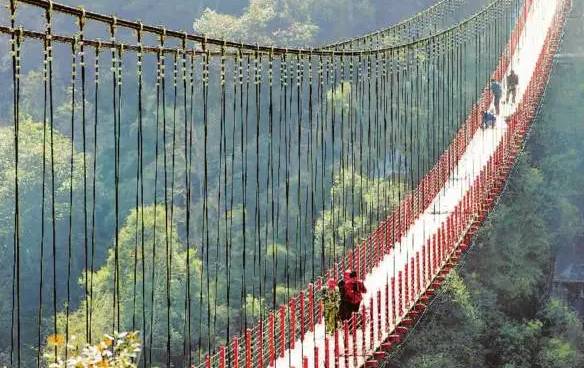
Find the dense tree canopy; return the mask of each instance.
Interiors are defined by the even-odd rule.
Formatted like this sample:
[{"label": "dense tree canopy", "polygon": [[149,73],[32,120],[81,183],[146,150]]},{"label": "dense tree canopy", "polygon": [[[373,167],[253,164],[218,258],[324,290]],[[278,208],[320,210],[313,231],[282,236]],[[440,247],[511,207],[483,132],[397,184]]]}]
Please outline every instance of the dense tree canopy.
[{"label": "dense tree canopy", "polygon": [[[20,202],[19,211],[19,237],[21,266],[20,271],[20,282],[27,287],[20,302],[23,315],[32,332],[38,321],[35,317],[41,296],[49,314],[55,312],[48,307],[53,296],[59,300],[59,305],[67,298],[66,287],[71,278],[73,284],[84,266],[83,225],[80,221],[69,219],[70,212],[73,219],[79,219],[80,207],[71,207],[71,200],[79,202],[83,162],[86,158],[72,146],[70,139],[49,127],[26,118],[19,125],[19,155],[18,186]],[[14,129],[10,127],[0,127],[0,324],[4,331],[8,331],[13,303],[12,298],[13,278],[15,194],[16,169],[14,163]],[[0,333],[0,346],[9,346],[10,333]],[[54,275],[57,288],[55,296],[46,285],[53,285]],[[42,274],[44,286],[41,294],[38,293]],[[68,260],[71,256],[71,269],[68,270]],[[55,238],[51,237],[53,226],[55,230]],[[53,267],[53,259],[57,267]]]}]

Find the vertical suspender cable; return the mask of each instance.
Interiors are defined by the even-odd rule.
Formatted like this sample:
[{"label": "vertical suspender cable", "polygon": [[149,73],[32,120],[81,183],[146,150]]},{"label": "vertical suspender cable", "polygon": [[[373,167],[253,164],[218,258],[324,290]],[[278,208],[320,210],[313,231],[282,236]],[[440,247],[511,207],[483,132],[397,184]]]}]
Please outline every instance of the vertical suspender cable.
[{"label": "vertical suspender cable", "polygon": [[[49,3],[49,6],[46,10],[46,26],[48,59],[49,103],[50,146],[51,196],[51,235],[52,257],[52,285],[53,329],[54,335],[58,334],[57,315],[57,280],[56,251],[56,210],[55,201],[56,197],[55,182],[54,151],[54,115],[53,92],[53,65],[52,60],[53,56],[52,49],[52,3]],[[57,362],[58,352],[56,345],[54,351],[54,362]]]},{"label": "vertical suspender cable", "polygon": [[99,109],[99,90],[100,70],[99,66],[100,52],[100,42],[95,48],[94,61],[94,90],[93,103],[94,107],[93,120],[93,147],[92,188],[91,203],[92,201],[91,222],[91,241],[89,273],[90,274],[89,283],[88,321],[88,335],[87,340],[90,344],[93,340],[92,335],[93,293],[93,284],[95,251],[96,233],[96,209],[97,187],[98,140],[97,142],[98,131]]},{"label": "vertical suspender cable", "polygon": [[[271,256],[272,268],[271,272],[272,276],[271,284],[272,302],[272,309],[276,308],[277,265],[277,252],[276,241],[277,235],[275,229],[276,227],[274,223],[275,219],[275,205],[276,201],[274,197],[275,195],[273,173],[274,167],[273,146],[273,130],[274,116],[273,95],[274,59],[273,50],[269,52],[268,71],[269,95],[268,124],[268,149],[269,153],[268,158],[268,165],[266,189],[269,190],[270,205],[269,209],[266,207],[266,219],[268,209],[271,215],[270,228],[271,226]],[[268,226],[266,226],[266,243],[268,240]]]},{"label": "vertical suspender cable", "polygon": [[297,245],[296,265],[297,265],[295,273],[296,273],[295,284],[296,289],[299,285],[299,281],[304,281],[304,268],[305,248],[303,243],[301,221],[300,217],[302,216],[302,195],[301,188],[302,184],[301,171],[301,166],[302,162],[301,157],[302,135],[303,114],[302,107],[303,101],[301,95],[302,91],[301,87],[302,83],[301,61],[303,61],[300,53],[296,55],[296,71],[295,75],[296,97],[297,143],[297,181],[296,204],[297,208],[295,241]]},{"label": "vertical suspender cable", "polygon": [[[187,59],[186,55],[187,43],[186,34],[183,43],[183,74],[183,85],[184,95],[183,100],[185,132],[184,143],[185,141],[185,169],[186,205],[186,269],[187,275],[186,279],[185,314],[186,318],[185,327],[186,338],[184,343],[185,347],[185,355],[189,366],[193,364],[192,349],[192,317],[191,274],[191,227],[192,183],[191,179],[192,173],[192,151],[193,147],[194,97],[194,74],[195,52],[190,53],[190,68],[187,73]],[[187,79],[188,81],[188,89],[187,88]]]},{"label": "vertical suspender cable", "polygon": [[137,140],[138,158],[136,176],[136,247],[134,267],[134,299],[132,329],[136,328],[135,314],[137,287],[137,264],[136,260],[138,252],[138,239],[140,239],[139,244],[141,263],[142,282],[141,293],[142,310],[141,315],[141,329],[143,337],[146,329],[146,265],[146,257],[144,243],[145,232],[144,213],[144,190],[143,167],[143,74],[143,57],[142,34],[142,28],[137,33],[137,38],[139,50],[137,54],[138,104],[138,129]]},{"label": "vertical suspender cable", "polygon": [[116,24],[115,19],[110,26],[110,36],[112,44],[111,50],[112,76],[112,103],[113,109],[112,113],[113,117],[114,147],[114,202],[115,210],[114,219],[115,223],[114,246],[114,273],[112,289],[113,289],[112,298],[112,331],[117,331],[119,326],[115,324],[119,322],[119,310],[115,307],[119,305],[117,300],[118,292],[117,285],[118,287],[119,269],[119,261],[118,257],[119,253],[118,235],[119,231],[118,206],[118,184],[117,180],[118,164],[117,157],[118,145],[117,116],[117,70],[116,49],[115,30]]},{"label": "vertical suspender cable", "polygon": [[[13,132],[14,152],[14,212],[13,235],[13,294],[12,299],[11,332],[10,361],[12,365],[20,367],[21,361],[21,326],[20,303],[20,222],[19,203],[20,199],[19,188],[19,128],[20,118],[19,114],[20,100],[20,52],[22,37],[22,30],[15,30],[16,3],[12,0],[10,4],[12,37],[11,36],[12,51],[11,49],[12,61],[13,101],[13,120],[14,128]],[[16,362],[13,361],[14,354],[16,354]]]},{"label": "vertical suspender cable", "polygon": [[[316,207],[315,198],[315,192],[317,184],[316,181],[316,172],[317,168],[314,159],[313,152],[315,143],[313,126],[314,120],[313,91],[314,91],[313,84],[313,72],[312,68],[313,64],[313,55],[311,50],[308,59],[308,109],[308,116],[309,124],[308,128],[309,140],[309,144],[308,161],[310,165],[310,183],[309,192],[311,204],[310,207],[310,221],[311,235],[310,239],[311,251],[311,271],[310,280],[314,280],[316,276],[316,272],[315,265],[316,261],[315,256],[315,216]],[[310,313],[315,313],[311,309]]]},{"label": "vertical suspender cable", "polygon": [[159,149],[160,121],[161,87],[163,74],[162,63],[162,54],[163,40],[161,37],[157,57],[156,90],[156,127],[155,150],[155,166],[153,198],[155,213],[153,223],[152,258],[150,305],[150,313],[149,336],[148,340],[149,344],[145,344],[145,348],[147,352],[148,362],[145,366],[149,366],[152,362],[152,357],[154,345],[154,341],[155,301],[156,269],[157,228],[158,224],[158,163]]},{"label": "vertical suspender cable", "polygon": [[85,272],[84,277],[85,307],[85,340],[89,342],[89,305],[88,301],[89,293],[88,289],[89,285],[88,268],[89,262],[88,258],[89,254],[88,223],[88,215],[87,170],[87,148],[86,93],[86,76],[85,53],[84,37],[85,11],[82,9],[82,15],[78,18],[79,32],[79,49],[81,80],[81,102],[82,146],[83,153],[82,157],[83,177],[83,234],[84,256],[84,268]]},{"label": "vertical suspender cable", "polygon": [[[163,168],[164,188],[164,220],[165,264],[165,287],[166,331],[166,362],[169,367],[171,359],[170,357],[171,347],[170,319],[171,301],[170,293],[171,273],[170,259],[172,255],[170,235],[172,231],[169,204],[168,183],[167,129],[166,104],[166,58],[163,51],[161,57],[161,71],[162,69],[161,81],[162,115]],[[161,45],[164,45],[165,31],[161,37]],[[208,267],[207,272],[208,275]]]},{"label": "vertical suspender cable", "polygon": [[[215,297],[214,302],[213,322],[211,336],[216,336],[218,293],[219,257],[219,251],[221,240],[220,228],[221,222],[221,196],[222,182],[221,178],[223,170],[225,175],[223,180],[225,196],[226,196],[227,175],[226,144],[225,132],[226,128],[225,124],[226,118],[226,81],[225,58],[225,47],[221,47],[220,68],[220,114],[219,155],[219,166],[217,190],[217,200],[216,231],[215,244],[216,248],[215,267],[214,290]],[[225,214],[227,214],[227,209],[225,208]],[[224,201],[226,206],[226,198]]]},{"label": "vertical suspender cable", "polygon": [[[260,133],[261,111],[261,55],[257,50],[254,55],[254,81],[255,91],[254,95],[255,99],[255,171],[255,194],[254,217],[254,235],[255,239],[254,250],[254,288],[252,308],[252,315],[256,316],[255,305],[256,307],[255,283],[259,281],[259,296],[263,296],[263,284],[261,276],[262,249],[261,235],[260,230],[261,224],[260,201],[260,182],[259,178],[260,166]],[[256,264],[259,269],[259,276],[256,272]]]},{"label": "vertical suspender cable", "polygon": [[[320,184],[321,202],[320,204],[321,214],[324,215],[325,207],[325,160],[326,154],[325,150],[324,125],[324,91],[323,68],[323,56],[319,54],[318,61],[318,79],[317,102],[320,108],[317,117],[317,121],[320,151]],[[329,265],[327,262],[326,246],[325,231],[325,224],[323,220],[321,239],[321,269],[322,271],[326,270]]]},{"label": "vertical suspender cable", "polygon": [[[72,57],[71,76],[71,112],[70,119],[71,139],[69,171],[69,197],[68,220],[67,261],[67,284],[66,288],[65,325],[65,339],[66,343],[69,343],[69,322],[71,298],[71,268],[72,258],[71,254],[72,250],[72,240],[73,201],[73,187],[74,165],[75,122],[75,113],[76,91],[75,87],[76,77],[76,64],[77,40],[76,37],[72,44],[71,53]],[[68,348],[65,348],[65,361],[68,356]]]},{"label": "vertical suspender cable", "polygon": [[[210,288],[210,267],[209,262],[210,258],[209,241],[210,234],[209,225],[209,210],[208,201],[209,193],[208,184],[209,180],[208,165],[208,139],[209,117],[208,109],[209,105],[208,101],[209,95],[209,68],[211,55],[206,42],[203,45],[204,54],[202,84],[203,82],[203,115],[204,137],[204,159],[203,157],[204,167],[203,196],[203,206],[204,226],[203,235],[204,239],[205,267],[205,276],[207,303],[207,351],[211,350],[210,326],[211,322],[211,310],[210,305],[211,301]],[[199,332],[202,334],[202,330]]]},{"label": "vertical suspender cable", "polygon": [[[48,84],[47,86],[48,72],[47,66],[48,62],[48,52],[47,48],[48,44],[46,37],[43,41],[43,92],[44,96],[43,109],[43,154],[41,196],[41,235],[39,249],[40,247],[39,278],[39,287],[38,291],[39,301],[37,320],[37,345],[42,346],[42,332],[43,306],[44,272],[44,259],[45,237],[45,218],[46,214],[45,209],[45,198],[46,192],[45,188],[46,182],[46,143],[47,121],[47,110],[48,106],[47,101],[48,95]],[[37,368],[40,368],[42,363],[41,349],[38,349],[36,358],[37,360]]]}]

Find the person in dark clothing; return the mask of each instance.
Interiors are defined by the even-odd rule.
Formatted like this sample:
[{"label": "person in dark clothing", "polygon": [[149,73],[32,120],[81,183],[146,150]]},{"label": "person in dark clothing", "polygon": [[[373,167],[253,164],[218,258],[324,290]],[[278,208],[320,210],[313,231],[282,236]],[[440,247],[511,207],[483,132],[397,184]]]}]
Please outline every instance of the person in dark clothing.
[{"label": "person in dark clothing", "polygon": [[482,123],[482,128],[485,129],[489,127],[494,127],[494,126],[496,122],[496,116],[491,112],[493,111],[485,111],[483,112]]},{"label": "person in dark clothing", "polygon": [[493,79],[491,79],[490,89],[493,94],[494,98],[494,103],[496,115],[499,115],[500,111],[500,102],[502,95],[502,89],[501,85],[497,80]]},{"label": "person in dark clothing", "polygon": [[510,96],[512,96],[512,103],[515,103],[517,88],[519,82],[518,77],[518,76],[514,71],[512,68],[509,74],[506,79],[507,91],[506,99],[506,103],[510,102],[509,101]]},{"label": "person in dark clothing", "polygon": [[362,280],[358,279],[356,271],[352,271],[349,276],[349,281],[345,283],[345,287],[348,298],[349,298],[351,313],[356,313],[358,312],[363,298],[363,294],[367,292],[367,290]]},{"label": "person in dark clothing", "polygon": [[351,271],[344,271],[343,279],[338,282],[338,287],[340,295],[339,312],[339,319],[342,321],[348,320],[351,318],[352,312],[349,293],[347,291],[347,285],[350,281],[350,277]]}]

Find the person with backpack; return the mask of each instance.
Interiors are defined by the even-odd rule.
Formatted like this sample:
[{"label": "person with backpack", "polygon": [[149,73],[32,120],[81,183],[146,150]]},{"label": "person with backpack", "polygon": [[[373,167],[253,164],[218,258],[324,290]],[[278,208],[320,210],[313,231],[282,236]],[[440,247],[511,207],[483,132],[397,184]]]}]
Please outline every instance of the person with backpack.
[{"label": "person with backpack", "polygon": [[507,92],[506,99],[506,103],[509,103],[509,99],[511,95],[512,97],[512,103],[514,104],[515,102],[517,90],[518,82],[519,84],[518,75],[513,71],[515,70],[511,69],[509,74],[506,79]]},{"label": "person with backpack", "polygon": [[492,110],[487,110],[483,112],[482,121],[482,125],[480,126],[484,129],[491,127],[492,129],[495,125],[496,121],[496,117],[493,113]]},{"label": "person with backpack", "polygon": [[345,282],[345,291],[347,294],[349,301],[351,314],[358,312],[363,298],[363,294],[367,292],[367,290],[362,280],[358,279],[356,271],[352,271],[349,275],[349,279],[348,282]]},{"label": "person with backpack", "polygon": [[490,85],[490,89],[493,95],[494,99],[494,103],[495,111],[496,115],[499,115],[500,111],[500,102],[502,95],[502,87],[500,82],[499,82],[495,79],[491,79]]},{"label": "person with backpack", "polygon": [[496,80],[491,78],[490,89],[494,97],[494,103],[496,115],[499,115],[500,111],[500,102],[502,95],[502,88],[501,83]]}]

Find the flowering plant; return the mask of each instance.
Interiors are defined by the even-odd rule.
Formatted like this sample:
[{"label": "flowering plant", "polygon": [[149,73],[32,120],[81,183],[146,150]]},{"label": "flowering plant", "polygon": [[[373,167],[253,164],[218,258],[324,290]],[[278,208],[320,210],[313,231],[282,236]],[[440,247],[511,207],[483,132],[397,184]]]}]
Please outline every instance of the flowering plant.
[{"label": "flowering plant", "polygon": [[[48,366],[51,368],[137,368],[136,363],[138,359],[140,351],[140,341],[138,331],[115,333],[112,336],[106,335],[95,345],[86,344],[80,348],[76,347],[74,343],[75,337],[71,337],[72,343],[66,347],[68,353],[66,357],[57,354],[57,360],[54,355],[50,353],[45,354],[48,360],[55,360]],[[47,345],[54,348],[57,353],[66,343],[65,338],[61,335],[52,335],[47,338]]]}]

